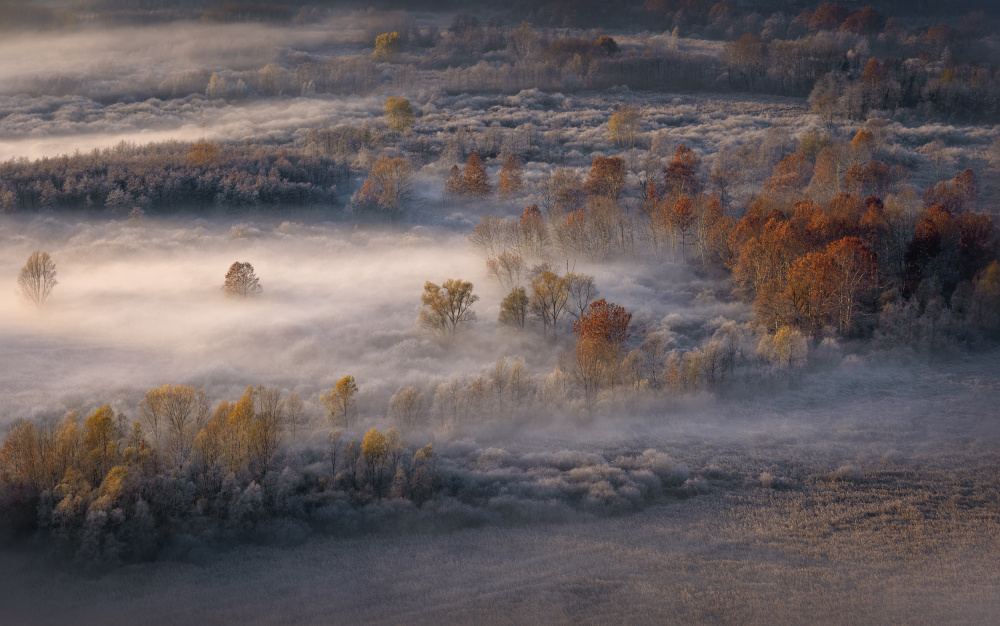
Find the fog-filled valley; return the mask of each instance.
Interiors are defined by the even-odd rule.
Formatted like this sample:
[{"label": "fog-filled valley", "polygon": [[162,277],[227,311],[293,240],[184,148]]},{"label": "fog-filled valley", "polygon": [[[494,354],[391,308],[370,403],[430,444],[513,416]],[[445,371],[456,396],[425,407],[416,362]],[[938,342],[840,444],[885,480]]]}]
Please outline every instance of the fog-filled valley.
[{"label": "fog-filled valley", "polygon": [[1000,243],[995,226],[1000,202],[1000,57],[995,8],[964,0],[947,12],[921,4],[629,0],[610,6],[589,2],[411,3],[0,2],[0,348],[0,623],[83,623],[987,623],[1000,611],[1000,447]]}]

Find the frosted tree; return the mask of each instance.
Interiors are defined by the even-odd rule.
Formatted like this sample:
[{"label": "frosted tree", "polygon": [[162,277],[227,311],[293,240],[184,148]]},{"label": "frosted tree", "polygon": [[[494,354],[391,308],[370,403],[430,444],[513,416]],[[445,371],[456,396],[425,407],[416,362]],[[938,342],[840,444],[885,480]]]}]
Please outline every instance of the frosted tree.
[{"label": "frosted tree", "polygon": [[48,253],[35,250],[30,256],[26,264],[21,270],[17,279],[18,289],[21,296],[39,308],[41,308],[50,295],[56,284],[56,266]]},{"label": "frosted tree", "polygon": [[224,284],[222,289],[226,296],[240,298],[254,297],[262,293],[262,287],[252,265],[248,262],[234,262],[229,269],[226,275]]}]

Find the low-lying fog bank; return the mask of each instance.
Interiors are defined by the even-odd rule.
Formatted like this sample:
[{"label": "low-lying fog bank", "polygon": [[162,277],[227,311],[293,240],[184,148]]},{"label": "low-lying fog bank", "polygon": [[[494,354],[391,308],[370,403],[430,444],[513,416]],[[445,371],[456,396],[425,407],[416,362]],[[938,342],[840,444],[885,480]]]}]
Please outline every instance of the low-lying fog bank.
[{"label": "low-lying fog bank", "polygon": [[[365,228],[346,223],[265,220],[252,224],[224,220],[87,222],[57,217],[32,219],[0,231],[0,277],[8,277],[10,289],[0,291],[0,360],[2,364],[0,422],[43,416],[58,417],[69,410],[91,411],[105,402],[131,415],[145,390],[167,383],[204,386],[210,400],[235,397],[250,383],[296,391],[307,403],[307,411],[320,412],[318,397],[347,373],[359,382],[358,413],[372,417],[385,413],[387,400],[400,385],[428,388],[453,376],[477,373],[501,357],[521,357],[529,373],[546,374],[556,365],[559,351],[572,343],[568,325],[554,344],[534,330],[510,334],[499,329],[496,320],[504,290],[488,278],[481,258],[474,255],[462,232],[436,227]],[[696,296],[719,286],[671,263],[625,268],[579,264],[574,269],[594,273],[600,294],[635,311],[636,320],[657,329],[683,324],[697,328],[720,316],[746,316],[745,307]],[[470,280],[480,300],[472,307],[479,319],[449,347],[415,325],[425,281],[440,283],[449,278]],[[41,312],[27,305],[15,293],[14,278],[34,249],[46,249],[56,263],[58,284]],[[260,298],[232,301],[220,290],[228,267],[237,260],[252,263],[264,289]],[[452,215],[451,221],[476,221]]]},{"label": "low-lying fog bank", "polygon": [[[570,623],[678,623],[726,621],[745,623],[825,623],[834,615],[837,622],[986,623],[997,613],[1000,582],[996,473],[999,428],[993,409],[1000,399],[996,353],[945,363],[859,366],[854,370],[811,380],[785,395],[689,411],[666,424],[623,420],[581,426],[571,432],[526,432],[503,443],[509,462],[571,447],[583,453],[638,445],[660,447],[707,479],[700,492],[625,516],[584,514],[555,524],[499,524],[449,531],[427,525],[366,536],[309,539],[299,546],[243,547],[189,562],[158,561],[90,576],[45,565],[34,553],[2,554],[0,601],[12,623],[59,623],[71,614],[78,623],[303,623],[338,621],[377,623]],[[467,454],[481,456],[481,466],[505,464],[495,442],[466,442]]]}]

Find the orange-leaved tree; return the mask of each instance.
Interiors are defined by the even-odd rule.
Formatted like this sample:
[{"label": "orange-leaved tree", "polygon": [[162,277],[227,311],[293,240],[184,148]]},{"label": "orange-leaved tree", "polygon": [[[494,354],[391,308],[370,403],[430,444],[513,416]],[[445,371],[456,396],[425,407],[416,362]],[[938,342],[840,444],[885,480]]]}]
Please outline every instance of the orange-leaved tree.
[{"label": "orange-leaved tree", "polygon": [[522,178],[522,169],[518,157],[511,155],[505,159],[500,172],[499,187],[499,192],[501,196],[510,196],[522,190],[524,186]]},{"label": "orange-leaved tree", "polygon": [[584,189],[589,195],[607,198],[613,200],[618,200],[625,188],[627,175],[624,160],[620,157],[604,157],[598,156],[593,159],[592,166],[584,185]]},{"label": "orange-leaved tree", "polygon": [[489,196],[492,192],[492,186],[487,173],[485,164],[478,152],[474,152],[468,159],[463,172],[463,192],[469,195],[483,197]]},{"label": "orange-leaved tree", "polygon": [[661,195],[677,195],[684,194],[695,195],[701,190],[701,184],[697,176],[697,171],[700,164],[700,159],[694,151],[682,144],[676,149],[675,154],[669,165],[664,170],[664,185]]},{"label": "orange-leaved tree", "polygon": [[592,406],[601,383],[606,379],[614,380],[613,374],[620,359],[623,347],[630,337],[629,326],[632,316],[624,307],[608,302],[603,298],[592,303],[585,315],[573,323],[573,330],[579,337],[575,351],[576,367],[574,372],[584,391],[588,406]]}]

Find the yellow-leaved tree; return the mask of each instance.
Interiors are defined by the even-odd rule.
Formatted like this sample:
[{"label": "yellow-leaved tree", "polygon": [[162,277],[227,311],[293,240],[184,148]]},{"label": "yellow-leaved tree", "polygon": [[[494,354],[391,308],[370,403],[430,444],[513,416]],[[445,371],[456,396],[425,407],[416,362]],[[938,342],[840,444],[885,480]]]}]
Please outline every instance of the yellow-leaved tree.
[{"label": "yellow-leaved tree", "polygon": [[402,38],[398,32],[394,31],[389,33],[384,33],[377,36],[375,42],[375,49],[374,56],[387,59],[392,57],[400,51],[402,47]]},{"label": "yellow-leaved tree", "polygon": [[472,293],[473,287],[472,283],[461,279],[448,279],[440,286],[430,282],[425,283],[424,292],[421,297],[423,308],[420,313],[417,321],[427,329],[445,336],[454,336],[460,324],[470,322],[476,319],[471,307],[480,298]]},{"label": "yellow-leaved tree", "polygon": [[335,423],[342,423],[349,428],[350,415],[355,405],[355,396],[358,390],[354,377],[347,375],[338,380],[334,388],[327,394],[320,395],[320,401],[328,411],[331,421]]},{"label": "yellow-leaved tree", "polygon": [[639,137],[641,120],[639,111],[635,107],[626,105],[618,109],[611,117],[609,121],[609,139],[616,145],[622,147],[633,147],[636,143]]},{"label": "yellow-leaved tree", "polygon": [[402,131],[413,125],[415,118],[415,113],[412,105],[407,99],[398,97],[390,97],[385,101],[384,108],[384,113],[389,125],[393,130]]}]

